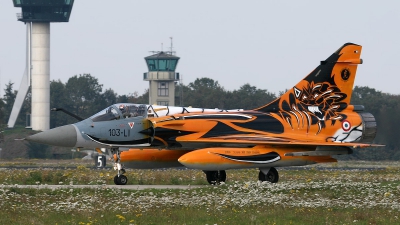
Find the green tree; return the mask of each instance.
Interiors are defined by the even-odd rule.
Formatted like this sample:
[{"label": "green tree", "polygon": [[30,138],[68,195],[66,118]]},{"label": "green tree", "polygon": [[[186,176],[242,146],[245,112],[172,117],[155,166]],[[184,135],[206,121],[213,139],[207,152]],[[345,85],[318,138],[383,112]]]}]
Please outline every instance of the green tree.
[{"label": "green tree", "polygon": [[5,111],[4,106],[5,104],[2,98],[0,98],[0,126],[1,126],[6,123],[5,120],[5,116],[4,118]]},{"label": "green tree", "polygon": [[99,103],[101,108],[105,108],[110,105],[117,103],[117,93],[116,93],[111,89],[107,89],[105,92],[100,95],[100,98]]},{"label": "green tree", "polygon": [[77,75],[70,78],[65,85],[66,89],[66,96],[73,104],[71,107],[71,112],[83,118],[89,117],[90,116],[106,107],[101,104],[101,94],[103,85],[98,83],[98,79],[94,77],[89,74],[85,74],[77,76]]},{"label": "green tree", "polygon": [[144,93],[140,96],[139,96],[135,99],[135,103],[140,104],[149,104],[149,89],[146,89]]},{"label": "green tree", "polygon": [[4,103],[2,98],[0,98],[0,147],[1,145],[4,141],[4,134],[3,132],[7,126],[6,127],[6,122],[4,116]]},{"label": "green tree", "polygon": [[145,93],[143,93],[140,97],[139,94],[136,90],[134,93],[130,93],[129,95],[125,95],[119,96],[118,101],[119,102],[135,103],[138,104],[149,104],[149,89],[147,89],[146,88]]},{"label": "green tree", "polygon": [[120,103],[128,103],[129,101],[129,96],[127,95],[119,95],[117,98],[117,102]]},{"label": "green tree", "polygon": [[6,87],[4,90],[5,92],[3,97],[4,105],[3,104],[4,111],[3,118],[5,121],[6,124],[10,116],[13,105],[17,94],[17,93],[18,92],[13,90],[13,84],[15,83],[11,83],[11,80],[7,85],[6,83]]},{"label": "green tree", "polygon": [[185,105],[194,107],[203,108],[215,108],[226,109],[226,93],[224,89],[218,82],[212,79],[203,77],[205,78],[198,78],[193,82],[189,83],[190,92],[185,95],[189,94],[190,98],[185,98]]},{"label": "green tree", "polygon": [[264,89],[258,89],[254,86],[249,85],[251,84],[246,84],[242,86],[241,86],[239,90],[233,90],[235,91],[229,93],[228,101],[229,103],[229,109],[237,108],[244,109],[253,109],[264,105],[272,101],[276,98],[276,95]]},{"label": "green tree", "polygon": [[191,99],[191,89],[187,86],[183,84],[181,84],[177,86],[175,90],[175,104],[176,106],[180,106],[184,107],[185,106],[190,106],[186,103],[186,99],[189,103]]},{"label": "green tree", "polygon": [[382,105],[386,104],[386,102],[385,98],[386,94],[384,94],[380,91],[375,90],[374,88],[366,87],[355,86],[351,99],[351,104],[356,105],[363,105],[368,111],[374,115],[378,115],[382,106]]},{"label": "green tree", "polygon": [[[8,82],[10,83],[6,84],[6,89],[4,89],[5,93],[3,97],[3,104],[4,102],[3,111],[3,120],[6,124],[7,123],[11,113],[16,97],[18,92],[15,90],[13,90],[13,84],[15,83]],[[26,114],[30,114],[31,108],[31,94],[29,89],[28,92],[23,103],[17,119],[16,121],[16,125],[23,126],[27,125],[26,122]]]},{"label": "green tree", "polygon": [[[63,83],[59,80],[53,80],[50,84],[50,107],[51,109],[56,108],[62,108],[68,111],[72,110],[73,103],[70,98],[67,97],[66,87],[64,83]],[[77,122],[76,119],[61,112],[55,111],[51,111],[50,118],[50,124],[51,128],[52,128],[68,124]]]}]

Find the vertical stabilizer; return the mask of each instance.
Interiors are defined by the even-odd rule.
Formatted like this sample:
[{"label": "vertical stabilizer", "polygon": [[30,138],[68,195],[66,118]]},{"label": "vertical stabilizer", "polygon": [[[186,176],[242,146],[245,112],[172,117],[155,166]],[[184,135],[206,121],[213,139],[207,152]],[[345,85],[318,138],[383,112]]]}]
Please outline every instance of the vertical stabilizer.
[{"label": "vertical stabilizer", "polygon": [[342,121],[346,119],[346,115],[341,112],[349,106],[358,64],[362,64],[361,54],[362,46],[350,43],[346,43],[340,48],[325,60],[320,63],[312,72],[290,89],[279,98],[268,104],[254,110],[278,115],[293,128],[294,123],[298,124],[302,124],[306,123],[309,129],[313,124],[319,124],[318,134],[325,125],[325,121],[331,120],[333,125],[337,120]]},{"label": "vertical stabilizer", "polygon": [[348,105],[350,102],[358,64],[362,64],[362,59],[360,58],[362,46],[350,43],[347,43],[340,48],[329,57],[323,61],[307,76],[279,98],[272,102],[266,105],[256,109],[256,110],[268,112],[273,112],[282,109],[289,109],[291,104],[295,104],[301,102],[307,104],[305,105],[313,106],[322,102],[325,101],[341,103]]}]

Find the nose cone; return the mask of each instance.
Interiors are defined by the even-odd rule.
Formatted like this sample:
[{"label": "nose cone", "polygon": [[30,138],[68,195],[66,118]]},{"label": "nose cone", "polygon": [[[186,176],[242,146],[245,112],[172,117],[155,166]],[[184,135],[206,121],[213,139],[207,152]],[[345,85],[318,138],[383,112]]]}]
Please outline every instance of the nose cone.
[{"label": "nose cone", "polygon": [[43,144],[55,146],[68,147],[75,147],[77,140],[77,133],[74,126],[72,125],[65,125],[67,126],[63,126],[52,129],[36,134],[30,136],[26,138],[26,140]]}]

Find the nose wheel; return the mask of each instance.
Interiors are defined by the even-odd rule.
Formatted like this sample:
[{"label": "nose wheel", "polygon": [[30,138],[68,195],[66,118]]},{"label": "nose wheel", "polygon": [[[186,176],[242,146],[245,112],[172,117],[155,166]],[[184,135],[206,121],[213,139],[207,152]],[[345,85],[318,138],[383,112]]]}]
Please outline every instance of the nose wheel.
[{"label": "nose wheel", "polygon": [[124,175],[116,175],[114,178],[114,183],[117,185],[126,185],[128,181],[127,177]]},{"label": "nose wheel", "polygon": [[117,185],[126,185],[128,181],[127,177],[124,175],[122,175],[126,172],[123,166],[120,162],[120,153],[119,148],[112,148],[111,150],[112,154],[114,154],[116,155],[116,159],[114,165],[114,170],[117,170],[117,174],[114,178],[114,183]]}]

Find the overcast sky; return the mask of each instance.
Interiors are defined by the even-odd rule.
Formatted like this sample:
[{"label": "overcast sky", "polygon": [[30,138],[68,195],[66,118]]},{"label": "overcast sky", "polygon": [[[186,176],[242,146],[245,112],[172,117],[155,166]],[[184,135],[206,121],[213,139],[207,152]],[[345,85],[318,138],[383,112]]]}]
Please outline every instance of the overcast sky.
[{"label": "overcast sky", "polygon": [[[400,69],[400,1],[373,1],[369,0],[351,1],[267,1],[208,0],[198,1],[176,0],[156,0],[148,1],[131,0],[109,1],[87,0],[75,0],[69,23],[51,23],[51,80],[60,80],[65,83],[72,76],[85,73],[89,73],[98,79],[104,90],[110,88],[120,95],[137,92],[142,95],[149,84],[143,80],[143,74],[147,69],[144,59],[152,51],[159,51],[163,42],[163,50],[169,50],[171,36],[177,56],[181,57],[176,71],[180,73],[186,86],[197,78],[208,77],[217,81],[227,90],[239,89],[245,83],[276,93],[291,87],[315,68],[318,64],[346,42],[352,42],[363,46],[362,57],[365,63],[359,66],[355,85],[368,86],[384,92],[400,95],[398,73]],[[12,0],[0,0],[0,96],[4,94],[5,83],[14,82],[14,88],[18,90],[25,66],[26,28],[22,22],[17,21],[16,13],[21,12],[21,8],[14,8]]]}]

